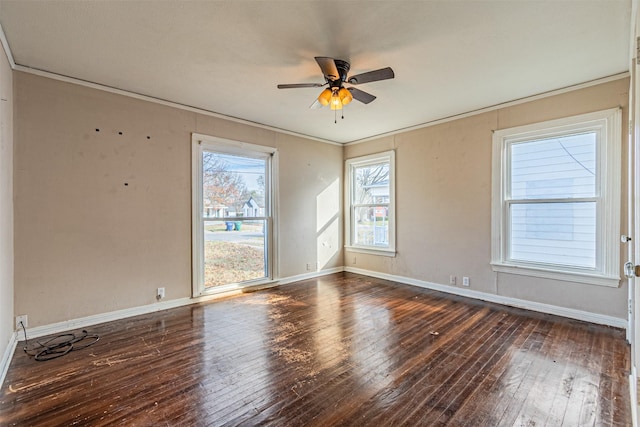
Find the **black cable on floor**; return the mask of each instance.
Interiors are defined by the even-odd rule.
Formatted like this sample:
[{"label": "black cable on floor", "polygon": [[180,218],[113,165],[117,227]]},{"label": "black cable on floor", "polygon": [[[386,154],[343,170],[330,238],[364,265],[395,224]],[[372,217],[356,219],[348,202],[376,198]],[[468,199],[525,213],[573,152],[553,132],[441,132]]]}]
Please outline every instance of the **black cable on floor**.
[{"label": "black cable on floor", "polygon": [[48,339],[44,342],[36,341],[37,347],[29,349],[29,343],[27,338],[26,329],[23,322],[19,322],[23,330],[25,339],[24,353],[34,357],[36,361],[44,361],[54,359],[65,355],[74,350],[82,349],[92,345],[99,340],[98,334],[89,334],[86,330],[82,330],[82,333],[78,335],[71,333],[62,334]]}]

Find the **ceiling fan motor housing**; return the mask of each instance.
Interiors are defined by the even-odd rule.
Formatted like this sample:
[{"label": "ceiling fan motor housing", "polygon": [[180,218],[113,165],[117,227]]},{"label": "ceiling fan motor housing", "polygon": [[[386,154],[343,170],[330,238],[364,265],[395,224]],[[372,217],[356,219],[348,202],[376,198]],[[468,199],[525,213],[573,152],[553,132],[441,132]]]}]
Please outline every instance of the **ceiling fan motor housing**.
[{"label": "ceiling fan motor housing", "polygon": [[334,59],[335,64],[339,74],[339,78],[333,81],[329,80],[328,82],[331,88],[336,87],[341,87],[343,82],[347,82],[347,76],[350,69],[350,65],[347,61],[336,59]]}]

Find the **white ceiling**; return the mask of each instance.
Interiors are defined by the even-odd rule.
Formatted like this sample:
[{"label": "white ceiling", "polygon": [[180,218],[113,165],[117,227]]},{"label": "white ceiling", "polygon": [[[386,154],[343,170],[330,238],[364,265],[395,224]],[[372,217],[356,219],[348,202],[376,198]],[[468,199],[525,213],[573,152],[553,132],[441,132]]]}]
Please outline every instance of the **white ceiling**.
[{"label": "white ceiling", "polygon": [[[0,21],[16,64],[170,101],[328,141],[351,142],[427,123],[435,120],[628,71],[631,0],[547,1],[367,1],[26,1],[0,0]],[[322,89],[314,88],[278,90],[276,84],[325,82],[313,56],[327,56],[350,61],[351,75],[389,66],[395,71],[395,79],[369,83],[357,87],[379,97],[368,106],[355,101],[345,108],[345,119],[334,125],[334,113],[326,107],[318,110],[308,108]]]}]

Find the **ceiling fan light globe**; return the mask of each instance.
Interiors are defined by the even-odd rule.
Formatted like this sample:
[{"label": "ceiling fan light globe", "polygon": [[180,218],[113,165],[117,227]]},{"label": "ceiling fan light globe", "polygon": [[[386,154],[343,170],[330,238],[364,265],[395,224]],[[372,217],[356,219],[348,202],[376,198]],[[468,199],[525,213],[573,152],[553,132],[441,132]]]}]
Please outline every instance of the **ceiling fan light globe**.
[{"label": "ceiling fan light globe", "polygon": [[329,105],[330,101],[331,101],[332,93],[330,89],[326,89],[321,92],[317,99],[319,103],[323,106],[325,106]]},{"label": "ceiling fan light globe", "polygon": [[350,103],[352,101],[353,97],[350,91],[345,88],[341,88],[338,94],[342,105],[346,105]]}]

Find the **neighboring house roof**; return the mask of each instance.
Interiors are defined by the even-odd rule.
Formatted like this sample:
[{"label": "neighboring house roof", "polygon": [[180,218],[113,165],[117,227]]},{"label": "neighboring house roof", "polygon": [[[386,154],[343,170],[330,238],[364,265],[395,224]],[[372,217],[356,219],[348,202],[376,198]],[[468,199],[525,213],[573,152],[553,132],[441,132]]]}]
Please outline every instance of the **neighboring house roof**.
[{"label": "neighboring house roof", "polygon": [[262,208],[263,203],[261,203],[252,196],[251,196],[248,201],[245,202],[244,206],[246,206],[252,208]]}]

